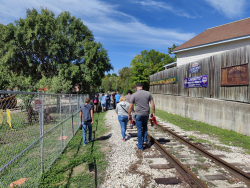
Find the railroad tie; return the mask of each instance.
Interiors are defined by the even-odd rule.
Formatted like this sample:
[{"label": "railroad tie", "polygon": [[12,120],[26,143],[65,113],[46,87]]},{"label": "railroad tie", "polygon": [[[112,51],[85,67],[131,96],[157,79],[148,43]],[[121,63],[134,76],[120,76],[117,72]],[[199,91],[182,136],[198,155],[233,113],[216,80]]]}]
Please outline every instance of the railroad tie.
[{"label": "railroad tie", "polygon": [[157,184],[169,185],[173,185],[178,184],[183,182],[179,179],[175,177],[171,177],[169,178],[158,178],[154,179]]}]

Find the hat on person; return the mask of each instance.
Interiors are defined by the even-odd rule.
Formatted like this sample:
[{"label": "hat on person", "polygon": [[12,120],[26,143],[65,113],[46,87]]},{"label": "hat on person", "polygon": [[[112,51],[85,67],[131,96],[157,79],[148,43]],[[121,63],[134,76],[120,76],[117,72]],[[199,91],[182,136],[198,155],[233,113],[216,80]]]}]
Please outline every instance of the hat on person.
[{"label": "hat on person", "polygon": [[142,87],[142,85],[139,81],[136,85],[136,87]]}]

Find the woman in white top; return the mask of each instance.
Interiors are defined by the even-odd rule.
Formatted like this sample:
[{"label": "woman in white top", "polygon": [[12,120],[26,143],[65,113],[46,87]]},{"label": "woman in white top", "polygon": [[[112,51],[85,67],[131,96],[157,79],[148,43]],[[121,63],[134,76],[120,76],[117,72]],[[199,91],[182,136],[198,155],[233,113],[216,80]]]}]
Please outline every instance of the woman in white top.
[{"label": "woman in white top", "polygon": [[123,139],[121,140],[125,141],[125,136],[126,128],[128,121],[128,109],[130,104],[127,102],[125,96],[121,96],[118,104],[117,105],[115,110],[118,115],[118,119],[120,123],[121,128],[121,132]]}]

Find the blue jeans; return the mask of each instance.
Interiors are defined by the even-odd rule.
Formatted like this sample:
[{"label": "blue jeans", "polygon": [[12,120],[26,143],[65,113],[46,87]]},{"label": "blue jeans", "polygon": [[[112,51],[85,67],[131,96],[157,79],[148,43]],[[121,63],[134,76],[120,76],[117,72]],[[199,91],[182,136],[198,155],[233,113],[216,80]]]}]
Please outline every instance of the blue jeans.
[{"label": "blue jeans", "polygon": [[143,150],[143,141],[146,142],[147,142],[147,125],[149,116],[142,116],[136,115],[136,125],[137,129],[138,143],[138,148],[142,150]]},{"label": "blue jeans", "polygon": [[118,115],[118,119],[121,127],[121,132],[123,139],[125,139],[126,125],[127,127],[128,120],[128,116],[122,115]]},{"label": "blue jeans", "polygon": [[92,126],[91,122],[82,122],[82,126],[83,136],[83,145],[87,144],[86,134],[87,132],[87,127],[88,125],[89,135],[89,141],[92,140]]},{"label": "blue jeans", "polygon": [[106,110],[111,109],[110,105],[110,101],[107,101],[106,106],[107,104]]}]

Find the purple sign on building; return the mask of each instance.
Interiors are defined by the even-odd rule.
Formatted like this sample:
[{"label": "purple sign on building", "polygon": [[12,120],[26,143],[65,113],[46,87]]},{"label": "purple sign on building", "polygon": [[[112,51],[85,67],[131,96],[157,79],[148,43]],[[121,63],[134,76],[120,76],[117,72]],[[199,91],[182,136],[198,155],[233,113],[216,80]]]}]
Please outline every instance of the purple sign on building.
[{"label": "purple sign on building", "polygon": [[184,83],[184,87],[186,88],[190,88],[203,87],[207,87],[207,75],[202,75],[204,76],[193,77],[185,78]]}]

